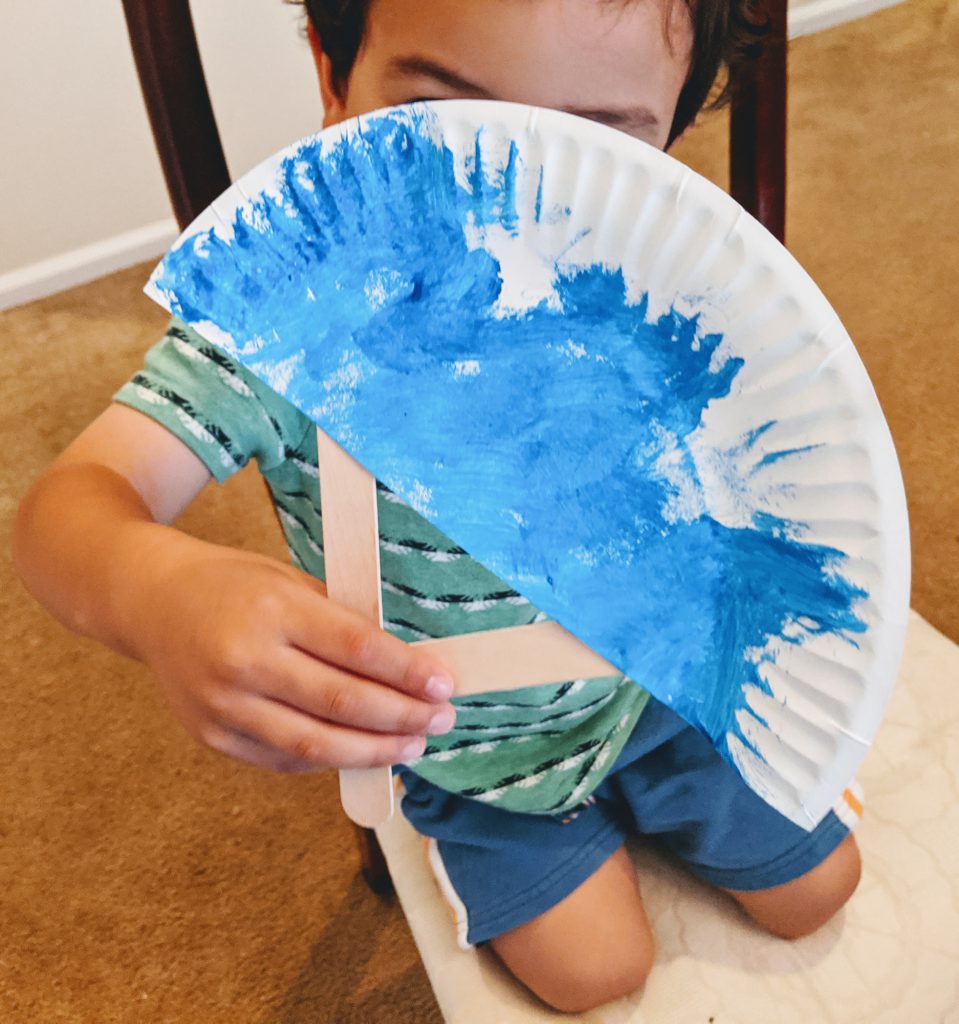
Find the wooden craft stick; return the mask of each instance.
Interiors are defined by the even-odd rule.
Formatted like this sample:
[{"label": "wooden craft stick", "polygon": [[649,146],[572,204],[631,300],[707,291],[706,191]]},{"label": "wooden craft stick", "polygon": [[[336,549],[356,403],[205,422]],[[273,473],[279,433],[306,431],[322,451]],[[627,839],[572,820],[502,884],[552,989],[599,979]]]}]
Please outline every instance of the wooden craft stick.
[{"label": "wooden craft stick", "polygon": [[[321,430],[317,428],[317,436],[327,593],[330,598],[354,610],[381,628],[382,618],[379,548],[375,478]],[[394,791],[390,767],[365,769],[344,769],[339,772],[341,801],[346,814],[359,825],[372,828],[388,820],[394,811]]]},{"label": "wooden craft stick", "polygon": [[555,622],[549,621],[536,624],[420,641],[415,646],[429,649],[450,669],[456,682],[455,696],[461,696],[492,691],[502,691],[576,679],[618,674],[619,670]]}]

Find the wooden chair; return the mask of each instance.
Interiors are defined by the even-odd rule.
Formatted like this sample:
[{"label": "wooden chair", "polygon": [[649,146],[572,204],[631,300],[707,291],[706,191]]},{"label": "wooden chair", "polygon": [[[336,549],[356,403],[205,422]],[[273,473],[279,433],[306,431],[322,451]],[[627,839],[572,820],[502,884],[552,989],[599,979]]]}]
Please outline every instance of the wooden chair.
[{"label": "wooden chair", "polygon": [[[202,68],[188,0],[122,0],[139,78],[166,182],[179,226],[184,228],[230,185],[230,178]],[[768,29],[762,55],[742,72],[733,103],[730,133],[730,178],[733,197],[780,239],[784,238],[786,91],[786,0],[767,0]],[[378,542],[373,478],[318,432],[329,594],[380,624]],[[508,631],[506,657],[492,664],[488,648],[479,651],[470,637],[430,642],[455,671],[459,682],[480,689],[482,675],[502,680],[504,664],[526,666],[512,686],[570,678],[570,674],[603,675],[615,670],[552,622]],[[393,794],[383,770],[340,773],[344,806],[354,819],[380,821]],[[355,826],[364,875],[373,890],[385,893],[393,887],[373,829]],[[356,559],[366,563],[364,571],[357,571]],[[349,551],[349,567],[342,558]]]}]

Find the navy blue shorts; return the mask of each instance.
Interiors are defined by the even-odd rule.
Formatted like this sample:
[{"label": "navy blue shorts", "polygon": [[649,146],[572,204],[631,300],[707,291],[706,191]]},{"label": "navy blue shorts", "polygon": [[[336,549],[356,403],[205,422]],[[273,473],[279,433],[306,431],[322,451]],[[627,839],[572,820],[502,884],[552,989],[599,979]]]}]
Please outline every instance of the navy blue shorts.
[{"label": "navy blue shorts", "polygon": [[683,863],[690,872],[711,885],[742,891],[755,891],[784,884],[810,871],[836,848],[854,825],[862,808],[854,792],[856,784],[812,832],[805,832],[762,801],[701,735],[660,702],[650,699],[613,769],[585,803],[573,811],[554,816],[513,813],[443,791],[402,767],[398,769],[406,790],[401,809],[416,830],[430,839],[428,848],[432,869],[458,921],[458,940],[463,947],[478,944],[529,921],[561,901],[592,875],[629,837],[638,834],[651,838]]}]

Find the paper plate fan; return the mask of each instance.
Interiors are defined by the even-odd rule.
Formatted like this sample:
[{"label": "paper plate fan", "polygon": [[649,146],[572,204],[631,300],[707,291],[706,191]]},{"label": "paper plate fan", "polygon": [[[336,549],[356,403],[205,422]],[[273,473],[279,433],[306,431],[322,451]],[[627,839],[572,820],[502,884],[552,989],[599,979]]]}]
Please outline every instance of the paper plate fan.
[{"label": "paper plate fan", "polygon": [[900,662],[908,603],[908,542],[904,495],[893,444],[867,375],[837,315],[794,258],[727,195],[658,150],[608,128],[563,113],[498,102],[452,101],[388,109],[345,122],[285,149],[241,179],[191,225],[152,276],[147,292],[298,407],[367,469],[485,566],[707,735],[756,792],[806,829],[821,819],[845,787],[875,734]]}]

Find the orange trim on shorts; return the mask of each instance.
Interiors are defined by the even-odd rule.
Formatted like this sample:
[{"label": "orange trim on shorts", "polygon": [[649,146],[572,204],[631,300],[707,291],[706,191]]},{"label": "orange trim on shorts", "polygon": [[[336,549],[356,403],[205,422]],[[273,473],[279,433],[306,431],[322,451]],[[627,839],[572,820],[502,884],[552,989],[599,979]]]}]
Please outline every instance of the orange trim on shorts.
[{"label": "orange trim on shorts", "polygon": [[853,794],[851,790],[847,788],[844,791],[842,795],[850,809],[860,818],[863,816],[864,807],[857,797]]}]

